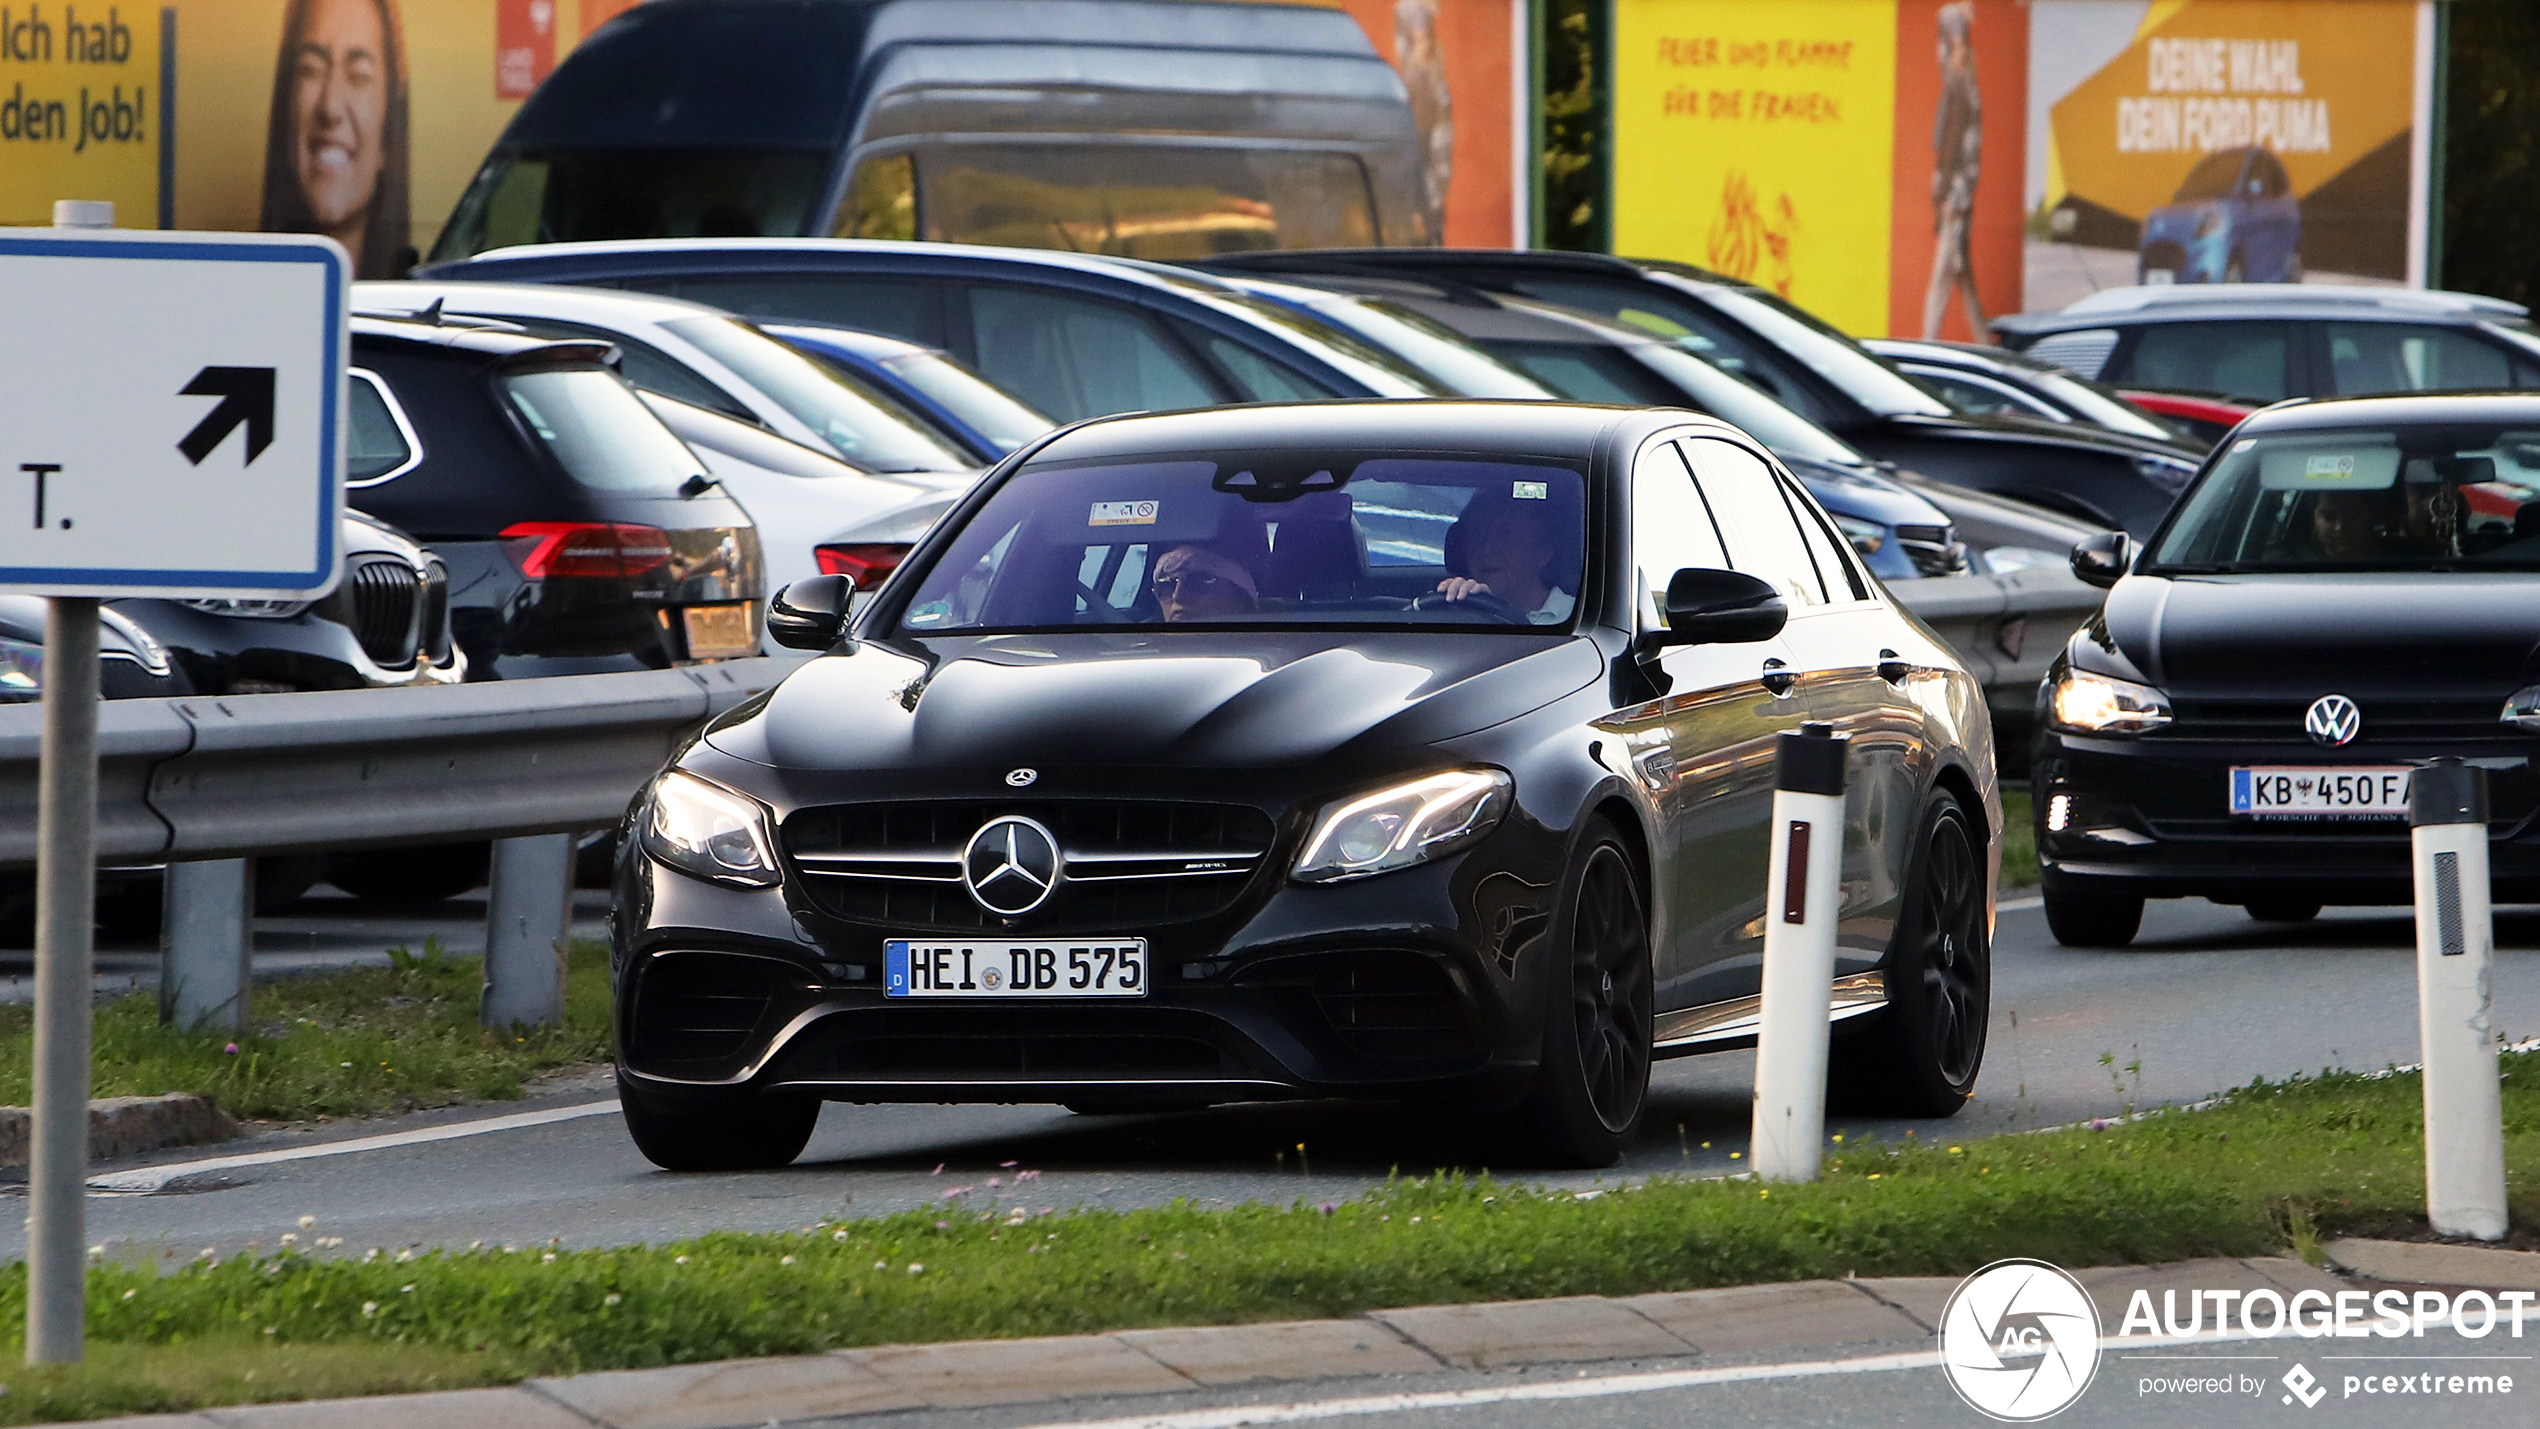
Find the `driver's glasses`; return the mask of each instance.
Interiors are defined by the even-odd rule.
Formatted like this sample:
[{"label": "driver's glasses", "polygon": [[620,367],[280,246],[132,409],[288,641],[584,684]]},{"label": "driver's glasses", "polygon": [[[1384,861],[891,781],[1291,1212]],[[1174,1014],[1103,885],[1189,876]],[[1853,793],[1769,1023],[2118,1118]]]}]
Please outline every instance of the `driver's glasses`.
[{"label": "driver's glasses", "polygon": [[1183,572],[1156,577],[1149,586],[1158,601],[1179,601],[1204,598],[1231,584],[1222,577],[1204,572]]}]

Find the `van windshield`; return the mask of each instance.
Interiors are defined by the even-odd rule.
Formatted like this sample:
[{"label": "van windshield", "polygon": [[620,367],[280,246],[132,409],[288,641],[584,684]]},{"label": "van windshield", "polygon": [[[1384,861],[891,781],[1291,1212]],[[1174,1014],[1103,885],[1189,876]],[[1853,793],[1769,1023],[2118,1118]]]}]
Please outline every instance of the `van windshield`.
[{"label": "van windshield", "polygon": [[689,237],[727,238],[800,235],[820,197],[828,161],[825,152],[788,149],[646,149],[516,152],[494,154],[470,186],[434,248],[431,261],[447,263],[495,248],[551,242]]},{"label": "van windshield", "polygon": [[2540,431],[2448,424],[2305,430],[2239,438],[2188,495],[2145,569],[2154,574],[2475,569],[2540,569]]}]

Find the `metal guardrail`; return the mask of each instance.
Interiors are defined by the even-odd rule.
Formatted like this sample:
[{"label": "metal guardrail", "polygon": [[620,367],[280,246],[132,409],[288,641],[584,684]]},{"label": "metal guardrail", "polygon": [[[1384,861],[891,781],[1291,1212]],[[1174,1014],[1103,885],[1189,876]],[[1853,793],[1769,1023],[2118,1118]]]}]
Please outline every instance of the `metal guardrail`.
[{"label": "metal guardrail", "polygon": [[[771,686],[799,662],[758,658],[659,671],[557,677],[445,687],[109,701],[100,707],[98,857],[124,864],[521,836],[589,829],[613,823],[687,729]],[[31,704],[0,706],[0,869],[28,868],[34,862],[36,778],[42,708]]]}]

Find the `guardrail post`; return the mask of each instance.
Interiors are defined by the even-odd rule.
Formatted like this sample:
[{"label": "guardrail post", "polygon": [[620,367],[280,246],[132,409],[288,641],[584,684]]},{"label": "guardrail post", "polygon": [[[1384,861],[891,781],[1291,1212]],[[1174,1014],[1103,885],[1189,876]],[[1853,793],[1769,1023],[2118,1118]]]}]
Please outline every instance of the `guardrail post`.
[{"label": "guardrail post", "polygon": [[572,834],[553,834],[495,840],[489,892],[488,934],[481,1022],[492,1027],[556,1025],[563,1017],[565,952],[570,925],[575,839]]},{"label": "guardrail post", "polygon": [[1821,1167],[1833,972],[1844,832],[1844,758],[1849,741],[1829,724],[1812,722],[1777,737],[1777,779],[1773,805],[1754,1104],[1750,1154],[1755,1176],[1763,1180],[1803,1182],[1817,1180]]},{"label": "guardrail post", "polygon": [[2412,777],[2411,811],[2429,1222],[2439,1234],[2496,1240],[2507,1232],[2500,1075],[2493,1011],[2493,943],[2485,770],[2445,757],[2418,768]]},{"label": "guardrail post", "polygon": [[245,1027],[251,964],[252,863],[244,858],[170,863],[166,868],[163,887],[162,971],[160,986],[161,1021],[181,1027],[236,1032]]}]

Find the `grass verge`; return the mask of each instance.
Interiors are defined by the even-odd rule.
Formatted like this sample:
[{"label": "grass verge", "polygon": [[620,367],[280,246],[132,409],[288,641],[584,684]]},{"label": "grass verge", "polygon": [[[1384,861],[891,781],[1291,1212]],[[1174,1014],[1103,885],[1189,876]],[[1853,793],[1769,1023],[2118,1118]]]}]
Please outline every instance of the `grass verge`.
[{"label": "grass verge", "polygon": [[[575,944],[569,963],[566,1017],[561,1028],[515,1033],[478,1025],[482,959],[451,957],[429,942],[421,955],[392,952],[392,965],[278,979],[253,989],[247,1031],[234,1039],[160,1025],[156,993],[136,993],[102,1002],[95,1012],[94,1096],[189,1092],[208,1096],[236,1116],[294,1120],[321,1116],[368,1115],[465,1100],[517,1098],[526,1077],[553,1067],[605,1060],[609,1054],[606,947],[589,941]],[[0,1008],[0,1104],[25,1106],[31,1102],[32,1010],[23,1004]]]},{"label": "grass verge", "polygon": [[[1454,1177],[1397,1182],[1351,1202],[1204,1210],[1185,1204],[1126,1212],[1033,1210],[1030,1171],[992,1171],[944,1192],[940,1209],[769,1235],[718,1234],[658,1248],[557,1252],[530,1245],[407,1257],[352,1254],[324,1241],[173,1270],[101,1264],[91,1271],[90,1320],[101,1360],[81,1372],[9,1373],[0,1424],[209,1405],[276,1391],[241,1370],[308,1354],[311,1394],[461,1383],[871,1344],[1343,1315],[1385,1306],[1590,1293],[1615,1294],[1828,1276],[1962,1273],[2001,1256],[2034,1256],[2070,1266],[2288,1252],[2335,1234],[2421,1227],[2421,1103],[2416,1077],[2335,1075],[2243,1089],[2217,1108],[2092,1129],[1961,1142],[1844,1145],[1818,1184],[1669,1180],[1585,1197]],[[2517,1222],[2540,1216],[2540,1053],[2506,1059],[2507,1160]],[[25,1276],[14,1266],[0,1277],[0,1340],[22,1334]]]},{"label": "grass verge", "polygon": [[2004,790],[2001,794],[2005,826],[2003,836],[2000,887],[2004,893],[2030,888],[2040,881],[2030,794],[2024,790]]}]

